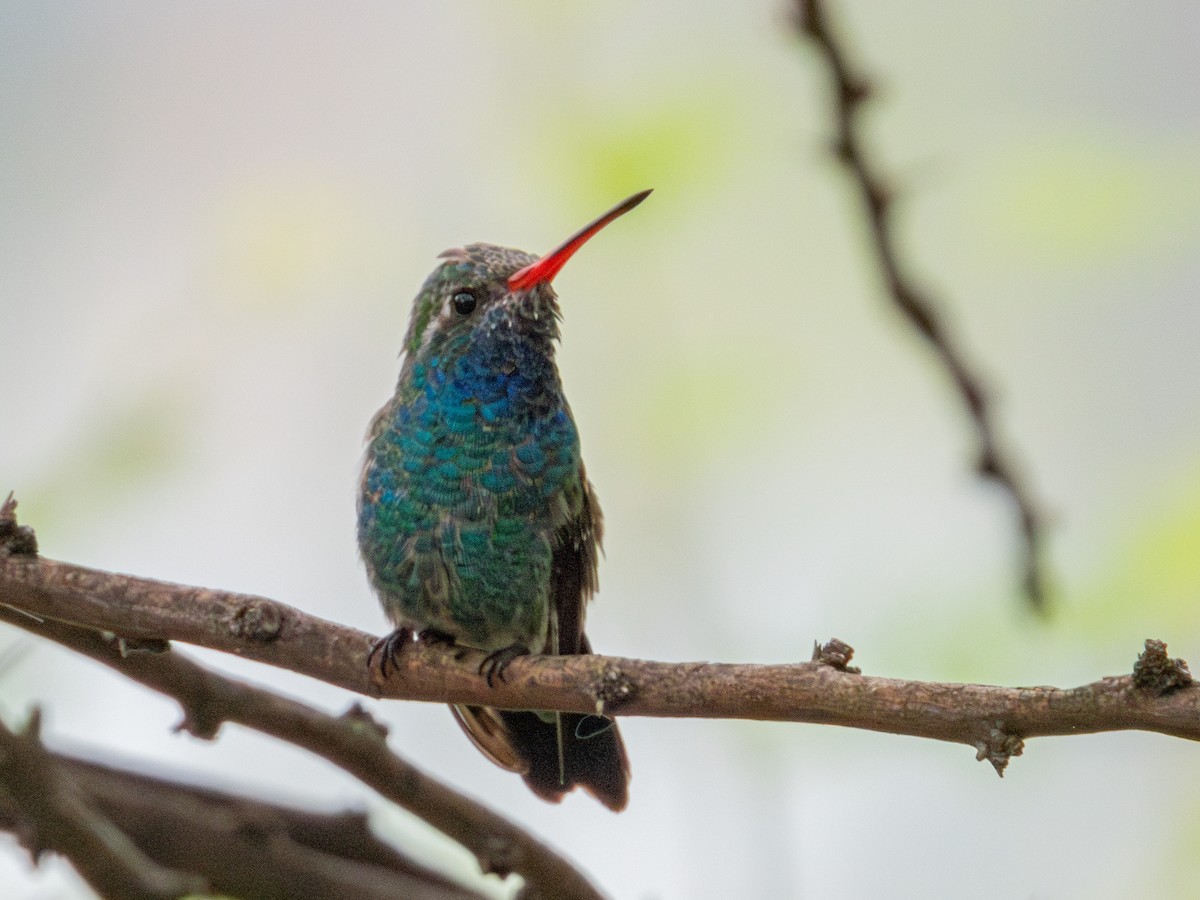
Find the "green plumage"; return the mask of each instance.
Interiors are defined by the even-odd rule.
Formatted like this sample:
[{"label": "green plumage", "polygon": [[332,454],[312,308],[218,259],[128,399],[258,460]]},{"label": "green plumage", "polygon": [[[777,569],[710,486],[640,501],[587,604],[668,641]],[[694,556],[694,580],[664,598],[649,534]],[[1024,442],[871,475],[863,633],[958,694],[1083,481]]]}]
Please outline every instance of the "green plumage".
[{"label": "green plumage", "polygon": [[[371,579],[393,621],[454,636],[459,641],[491,652],[518,643],[533,652],[558,652],[550,611],[554,552],[575,552],[594,586],[596,536],[592,511],[588,506],[578,438],[553,360],[558,308],[548,284],[517,300],[501,289],[507,277],[533,260],[527,254],[476,244],[448,259],[427,282],[416,303],[405,362],[395,396],[377,416],[371,431],[360,499],[360,543]],[[451,309],[454,294],[471,291],[477,306],[465,316]]]},{"label": "green plumage", "polygon": [[[397,390],[372,423],[359,494],[359,543],[369,578],[398,632],[382,643],[384,660],[401,650],[409,632],[430,633],[490,652],[502,676],[505,654],[590,652],[583,630],[585,605],[595,589],[601,520],[580,456],[579,439],[554,360],[560,311],[548,278],[515,290],[509,279],[538,260],[527,254],[482,243],[447,252],[415,300]],[[619,734],[610,719],[503,712],[479,706],[454,709],[469,737],[496,763],[522,773],[538,796],[555,801],[579,783],[615,810],[625,806],[628,766]]]}]

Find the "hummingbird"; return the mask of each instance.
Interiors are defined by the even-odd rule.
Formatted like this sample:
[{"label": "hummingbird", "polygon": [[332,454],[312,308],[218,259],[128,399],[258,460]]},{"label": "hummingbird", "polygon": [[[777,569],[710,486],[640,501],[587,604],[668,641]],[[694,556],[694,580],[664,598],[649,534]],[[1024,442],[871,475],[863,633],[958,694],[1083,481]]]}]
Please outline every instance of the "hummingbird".
[{"label": "hummingbird", "polygon": [[[512,660],[525,654],[586,654],[592,652],[584,630],[586,606],[598,587],[597,561],[602,539],[602,514],[581,458],[579,437],[555,361],[561,309],[551,283],[570,257],[602,228],[643,202],[650,190],[630,196],[542,257],[483,242],[445,251],[414,299],[396,391],[371,422],[358,497],[358,541],[368,578],[395,630],[376,644],[367,662],[383,674],[414,638],[484,650],[480,672],[492,685]],[[578,785],[615,812],[626,806],[630,767],[616,723],[604,716],[454,705],[452,714],[478,749],[498,766],[519,773],[537,796],[555,803]]]}]

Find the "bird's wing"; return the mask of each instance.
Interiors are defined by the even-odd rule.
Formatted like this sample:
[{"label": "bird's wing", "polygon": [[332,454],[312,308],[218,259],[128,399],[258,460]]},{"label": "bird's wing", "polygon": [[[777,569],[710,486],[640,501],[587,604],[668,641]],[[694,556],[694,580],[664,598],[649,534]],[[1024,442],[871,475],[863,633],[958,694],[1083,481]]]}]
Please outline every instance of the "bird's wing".
[{"label": "bird's wing", "polygon": [[571,507],[572,516],[558,531],[553,549],[550,590],[551,635],[557,642],[548,651],[563,654],[585,653],[584,625],[586,604],[598,587],[598,559],[602,538],[602,515],[592,487],[581,464],[577,489],[568,493],[568,503]]}]

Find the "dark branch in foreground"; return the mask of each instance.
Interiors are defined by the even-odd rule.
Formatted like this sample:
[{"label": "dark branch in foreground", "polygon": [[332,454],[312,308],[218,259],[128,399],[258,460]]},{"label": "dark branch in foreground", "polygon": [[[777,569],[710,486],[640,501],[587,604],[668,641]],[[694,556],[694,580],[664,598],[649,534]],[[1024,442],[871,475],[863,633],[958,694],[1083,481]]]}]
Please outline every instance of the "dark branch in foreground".
[{"label": "dark branch in foreground", "polygon": [[[21,837],[35,859],[47,848],[64,854],[100,895],[113,900],[154,900],[214,892],[241,897],[349,897],[376,900],[404,897],[425,900],[476,900],[481,896],[429,871],[374,837],[364,815],[311,813],[83,760],[45,750],[29,735],[14,735],[0,724],[0,747],[5,763],[0,772],[0,828]],[[47,815],[46,805],[62,800],[54,794],[70,796],[69,831],[61,831],[63,815]],[[27,795],[52,783],[58,785],[53,794]]]},{"label": "dark branch in foreground", "polygon": [[139,649],[136,641],[105,637],[95,630],[47,619],[40,623],[21,613],[0,606],[0,619],[80,652],[179,702],[185,714],[179,728],[205,740],[215,738],[222,723],[233,722],[307,749],[347,771],[387,799],[415,814],[474,854],[483,872],[505,876],[516,871],[525,881],[528,897],[559,897],[574,900],[597,900],[601,896],[580,873],[535,838],[480,804],[460,794],[400,758],[386,747],[386,730],[357,704],[341,717],[333,717],[304,704],[213,672],[160,643],[151,650]]},{"label": "dark branch in foreground", "polygon": [[45,559],[0,553],[0,603],[39,617],[69,622],[139,641],[178,640],[255,659],[367,695],[401,699],[587,713],[602,708],[615,715],[749,719],[831,724],[968,744],[999,768],[1031,737],[1137,729],[1200,741],[1200,687],[1192,683],[1181,663],[1169,660],[1160,667],[1177,674],[1174,684],[1132,676],[1109,677],[1075,689],[1027,688],[908,681],[859,675],[845,667],[850,649],[834,647],[814,661],[781,665],[656,662],[598,656],[517,658],[491,689],[477,672],[483,654],[459,648],[419,645],[406,648],[392,677],[382,684],[371,679],[366,662],[374,637],[262,597],[177,585],[85,568]]},{"label": "dark branch in foreground", "polygon": [[821,0],[796,0],[796,26],[815,45],[829,70],[836,94],[836,136],[833,151],[850,175],[858,189],[868,219],[878,265],[893,302],[912,327],[927,340],[952,381],[973,422],[979,445],[977,470],[981,477],[992,480],[1009,496],[1016,513],[1023,544],[1022,555],[1023,588],[1032,606],[1041,612],[1047,603],[1043,560],[1045,536],[1044,520],[1027,484],[1021,478],[1011,457],[1001,448],[994,421],[992,400],[980,377],[947,330],[932,300],[915,286],[914,280],[901,264],[892,228],[893,194],[867,158],[860,134],[860,111],[872,92],[869,80],[856,69],[832,32]]},{"label": "dark branch in foreground", "polygon": [[74,784],[62,774],[52,755],[43,748],[39,734],[39,718],[36,711],[26,728],[18,735],[0,721],[0,802],[22,811],[18,820],[26,845],[35,858],[47,849],[67,856],[79,873],[102,895],[120,900],[169,900],[187,894],[208,892],[209,884],[205,878],[165,868],[146,855],[127,834],[74,790]]}]

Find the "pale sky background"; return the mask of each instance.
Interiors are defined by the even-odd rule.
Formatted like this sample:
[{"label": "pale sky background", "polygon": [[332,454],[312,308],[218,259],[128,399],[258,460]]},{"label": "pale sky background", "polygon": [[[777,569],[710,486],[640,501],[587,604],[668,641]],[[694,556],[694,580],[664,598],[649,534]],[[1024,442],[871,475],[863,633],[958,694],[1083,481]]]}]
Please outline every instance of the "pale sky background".
[{"label": "pale sky background", "polygon": [[[633,190],[656,188],[650,200],[587,246],[556,280],[566,314],[560,364],[607,520],[607,553],[588,629],[598,651],[667,660],[788,661],[808,658],[813,639],[844,638],[867,673],[922,679],[1072,685],[1128,671],[1147,636],[1200,659],[1200,6],[1186,2],[836,3],[836,23],[882,88],[870,114],[871,151],[901,186],[900,246],[997,394],[1001,430],[1053,517],[1054,614],[1047,623],[1028,614],[1016,590],[1014,527],[1004,498],[972,476],[973,436],[932,357],[883,302],[849,186],[824,151],[831,127],[825,73],[789,29],[783,0],[580,4],[462,3],[0,2],[0,495],[13,488],[46,556],[140,575],[266,595],[376,633],[387,628],[356,556],[353,500],[365,424],[393,387],[410,300],[443,249],[482,239],[541,253]],[[520,822],[570,856],[615,898],[1118,898],[1200,882],[1200,748],[1139,733],[1032,741],[1002,781],[966,747],[811,725],[624,719],[633,772],[630,809],[616,817],[583,795],[551,807],[480,757],[439,705],[371,703],[399,753]],[[318,808],[368,807],[381,834],[469,879],[471,860],[325,763],[232,726],[212,745],[173,732],[174,705],[66,652],[6,628],[0,645],[28,648],[0,677],[0,713],[12,724],[40,703],[50,745]],[[89,897],[68,867],[49,861],[35,871],[14,843],[0,838],[0,887],[13,900]],[[331,687],[213,653],[188,650],[209,664],[340,712],[354,699]]]}]

